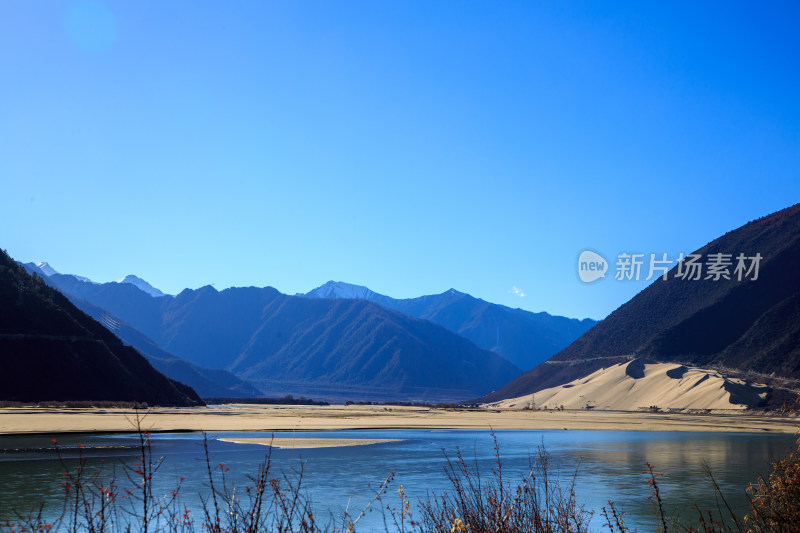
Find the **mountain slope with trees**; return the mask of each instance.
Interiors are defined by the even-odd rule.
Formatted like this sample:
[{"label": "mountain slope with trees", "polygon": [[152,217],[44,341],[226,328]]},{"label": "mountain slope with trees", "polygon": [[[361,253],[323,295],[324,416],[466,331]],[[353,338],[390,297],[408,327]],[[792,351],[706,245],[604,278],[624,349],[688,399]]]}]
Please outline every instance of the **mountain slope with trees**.
[{"label": "mountain slope with trees", "polygon": [[32,276],[2,251],[0,258],[0,372],[4,378],[0,393],[0,399],[25,402],[52,401],[114,401],[145,402],[152,405],[201,405],[202,401],[190,387],[167,378],[153,368],[151,364],[133,348],[125,345],[103,326],[74,306],[68,299],[37,276]]}]

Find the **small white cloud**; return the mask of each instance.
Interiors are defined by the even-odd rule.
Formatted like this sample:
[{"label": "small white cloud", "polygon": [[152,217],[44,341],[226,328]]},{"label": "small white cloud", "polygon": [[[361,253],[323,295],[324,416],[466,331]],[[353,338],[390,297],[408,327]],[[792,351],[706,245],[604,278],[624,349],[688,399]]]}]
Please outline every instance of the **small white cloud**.
[{"label": "small white cloud", "polygon": [[519,288],[515,286],[513,286],[511,290],[508,291],[509,294],[513,294],[522,298],[526,296],[526,294]]}]

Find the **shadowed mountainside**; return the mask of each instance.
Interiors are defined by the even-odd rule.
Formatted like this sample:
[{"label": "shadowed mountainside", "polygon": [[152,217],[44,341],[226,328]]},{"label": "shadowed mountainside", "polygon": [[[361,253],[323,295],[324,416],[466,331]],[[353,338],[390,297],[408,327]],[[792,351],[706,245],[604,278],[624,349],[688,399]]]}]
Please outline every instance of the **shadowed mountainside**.
[{"label": "shadowed mountainside", "polygon": [[635,358],[661,362],[674,362],[708,368],[721,368],[751,374],[755,381],[770,381],[769,376],[800,379],[800,232],[800,203],[791,207],[749,223],[713,241],[695,252],[706,260],[708,254],[719,253],[733,254],[732,274],[738,253],[750,257],[761,254],[758,279],[745,278],[740,281],[733,274],[730,280],[720,279],[687,280],[676,277],[677,265],[670,271],[666,281],[660,278],[548,361],[523,374],[505,386],[481,398],[483,402],[517,397],[574,380],[602,368]]},{"label": "shadowed mountainside", "polygon": [[[207,368],[190,362],[164,350],[149,338],[126,322],[113,318],[116,328],[114,332],[120,339],[129,344],[146,357],[157,370],[170,378],[190,386],[203,398],[255,398],[262,397],[263,393],[249,383],[238,378],[230,372],[224,370]],[[83,300],[75,298],[73,302],[77,307],[102,323],[103,315],[106,311]]]},{"label": "shadowed mountainside", "polygon": [[167,378],[154,369],[148,361],[133,348],[126,346],[103,326],[75,307],[69,300],[38,277],[30,275],[3,251],[0,255],[0,339],[0,373],[3,377],[3,385],[0,389],[0,399],[26,402],[49,401],[134,401],[157,405],[202,405],[202,401],[190,387]]},{"label": "shadowed mountainside", "polygon": [[551,315],[545,312],[535,313],[491,303],[452,289],[440,294],[407,299],[395,299],[372,291],[366,287],[339,282],[330,281],[302,296],[329,299],[365,299],[407,315],[436,323],[470,340],[480,347],[500,354],[522,369],[529,369],[555,354],[596,324],[595,320],[587,319],[581,320]]},{"label": "shadowed mountainside", "polygon": [[[290,382],[300,376],[318,386],[327,386],[329,382],[345,384],[372,397],[386,397],[386,392],[418,399],[430,398],[447,401],[467,399],[469,390],[486,390],[490,383],[500,382],[504,375],[518,375],[520,370],[502,357],[479,348],[469,341],[431,322],[412,318],[363,300],[313,300],[282,295],[264,310],[264,324],[232,366],[235,371],[257,383],[268,380],[274,383]],[[305,317],[299,322],[291,317]]]}]

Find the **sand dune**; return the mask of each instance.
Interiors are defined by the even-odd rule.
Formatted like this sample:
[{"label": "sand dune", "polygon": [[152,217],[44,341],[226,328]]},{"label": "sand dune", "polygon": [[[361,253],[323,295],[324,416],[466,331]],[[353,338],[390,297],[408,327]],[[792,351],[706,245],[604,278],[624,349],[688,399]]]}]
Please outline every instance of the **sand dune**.
[{"label": "sand dune", "polygon": [[556,408],[562,406],[567,409],[625,410],[634,411],[656,407],[663,409],[743,410],[757,405],[766,397],[768,390],[766,386],[749,384],[737,379],[727,378],[715,371],[669,363],[645,364],[640,359],[598,370],[590,375],[561,386],[545,389],[536,393],[493,403],[487,406],[498,408]]}]

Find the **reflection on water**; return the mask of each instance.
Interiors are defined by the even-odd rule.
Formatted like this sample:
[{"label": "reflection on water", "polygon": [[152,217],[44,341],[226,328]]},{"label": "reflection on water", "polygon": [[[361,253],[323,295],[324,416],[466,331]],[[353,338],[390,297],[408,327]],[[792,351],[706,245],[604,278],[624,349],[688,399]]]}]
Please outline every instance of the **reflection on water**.
[{"label": "reflection on water", "polygon": [[[497,430],[507,479],[520,480],[539,444],[545,446],[558,473],[566,479],[580,463],[577,484],[578,498],[595,511],[612,499],[625,510],[628,523],[649,531],[653,517],[644,463],[649,462],[665,475],[659,480],[668,510],[680,511],[686,517],[689,507],[697,503],[704,509],[716,506],[701,464],[708,464],[735,509],[746,510],[745,487],[760,474],[768,474],[770,459],[785,454],[795,441],[792,435],[769,435],[709,433]],[[403,430],[314,432],[298,433],[294,437],[322,437],[406,440],[365,446],[298,450],[277,449],[272,452],[273,464],[284,471],[297,469],[304,460],[306,485],[319,515],[338,514],[349,504],[351,512],[363,508],[390,470],[396,472],[395,486],[402,484],[409,497],[424,499],[429,492],[449,489],[443,470],[443,447],[452,455],[458,447],[487,473],[493,462],[493,442],[490,433],[480,430]],[[50,502],[49,513],[57,513],[62,492],[59,486],[63,471],[48,436],[2,436],[0,442],[0,517],[12,516],[13,509],[23,509],[43,500]],[[174,489],[180,477],[185,477],[181,501],[199,511],[198,493],[207,493],[200,435],[193,433],[155,435],[152,454],[167,457],[156,478],[156,494]],[[76,456],[79,442],[87,447],[81,450],[93,466],[103,464],[103,476],[124,479],[120,465],[136,456],[136,435],[71,435],[58,437],[67,461]],[[262,445],[212,441],[210,446],[215,462],[224,462],[229,469],[230,481],[243,485],[268,450]],[[379,509],[362,520],[362,531],[383,530]],[[269,433],[229,433],[216,434],[220,438],[269,437]],[[292,433],[275,433],[276,437],[292,438]],[[596,515],[593,524],[599,527],[603,519]]]}]

